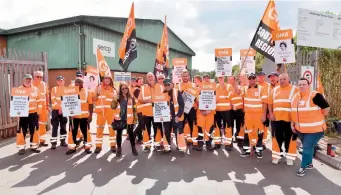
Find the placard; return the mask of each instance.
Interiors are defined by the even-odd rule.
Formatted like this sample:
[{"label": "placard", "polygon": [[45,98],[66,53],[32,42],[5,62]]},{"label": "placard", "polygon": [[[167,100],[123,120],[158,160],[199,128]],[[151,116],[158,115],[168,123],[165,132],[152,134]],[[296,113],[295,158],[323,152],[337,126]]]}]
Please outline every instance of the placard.
[{"label": "placard", "polygon": [[79,95],[79,90],[78,86],[74,86],[72,87],[65,87],[62,94],[61,99],[61,104],[63,116],[73,116],[80,115],[81,113],[81,101]]},{"label": "placard", "polygon": [[186,72],[187,64],[187,58],[176,58],[172,59],[172,64],[173,68],[172,73],[172,79],[173,83],[178,83],[182,82],[181,75],[185,70]]},{"label": "placard", "polygon": [[341,16],[334,15],[305,9],[298,8],[297,27],[297,45],[304,46],[324,48],[337,49],[341,49],[341,29],[340,31],[341,23]]},{"label": "placard", "polygon": [[167,101],[163,101],[161,102],[154,102],[153,108],[153,112],[154,122],[169,122],[171,121],[171,117],[169,105],[168,105]]},{"label": "placard", "polygon": [[215,110],[216,108],[216,95],[214,90],[201,90],[199,97],[199,110]]},{"label": "placard", "polygon": [[217,77],[224,76],[231,76],[232,74],[232,48],[218,48],[216,49],[215,50],[215,69],[216,75]]},{"label": "placard", "polygon": [[129,83],[131,80],[131,72],[114,72],[114,84],[116,89],[119,89],[119,86],[121,82],[124,82]]},{"label": "placard", "polygon": [[83,87],[89,90],[94,91],[96,88],[98,84],[98,72],[97,68],[93,66],[87,65],[86,72],[86,76],[84,76],[84,83]]},{"label": "placard", "polygon": [[186,92],[185,90],[182,95],[183,96],[184,104],[184,111],[187,115],[189,113],[192,108],[194,104],[195,99],[196,97],[191,94]]},{"label": "placard", "polygon": [[277,64],[290,63],[295,63],[295,51],[294,47],[293,34],[291,29],[287,29],[285,30],[273,31],[272,34],[272,39],[274,40],[275,58],[275,63]]},{"label": "placard", "polygon": [[28,117],[29,113],[29,96],[31,91],[30,89],[20,88],[12,88],[11,92],[10,109],[10,117]]},{"label": "placard", "polygon": [[249,48],[251,49],[241,49],[240,52],[240,64],[241,74],[246,74],[255,73],[255,66],[256,50]]}]

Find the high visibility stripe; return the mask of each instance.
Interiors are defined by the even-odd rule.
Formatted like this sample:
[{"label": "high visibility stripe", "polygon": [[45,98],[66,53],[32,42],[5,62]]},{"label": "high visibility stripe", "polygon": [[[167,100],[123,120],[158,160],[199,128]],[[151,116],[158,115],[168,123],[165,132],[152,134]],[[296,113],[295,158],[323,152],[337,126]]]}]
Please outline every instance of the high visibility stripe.
[{"label": "high visibility stripe", "polygon": [[46,124],[48,123],[46,122],[39,122],[39,124],[47,125]]},{"label": "high visibility stripe", "polygon": [[242,100],[242,98],[240,97],[233,97],[235,98],[231,98],[231,100]]},{"label": "high visibility stripe", "polygon": [[274,103],[288,103],[292,102],[288,99],[277,99],[272,102]]},{"label": "high visibility stripe", "polygon": [[291,108],[274,108],[274,111],[284,111],[291,112]]},{"label": "high visibility stripe", "polygon": [[216,106],[230,106],[230,103],[217,103]]},{"label": "high visibility stripe", "polygon": [[263,106],[258,104],[258,105],[247,104],[243,105],[246,107],[255,108],[260,108]]},{"label": "high visibility stripe", "polygon": [[309,127],[320,126],[324,124],[325,122],[325,120],[321,121],[312,123],[297,123],[298,126],[305,127]]},{"label": "high visibility stripe", "polygon": [[246,98],[243,100],[248,101],[261,101],[261,98]]},{"label": "high visibility stripe", "polygon": [[106,98],[106,101],[110,101],[110,102],[114,100],[111,98]]},{"label": "high visibility stripe", "polygon": [[230,96],[219,96],[219,98],[224,99],[224,98],[228,98]]},{"label": "high visibility stripe", "polygon": [[95,106],[96,110],[98,108],[112,108],[108,105],[102,105],[104,106],[99,105],[101,106]]},{"label": "high visibility stripe", "polygon": [[318,107],[307,107],[309,108],[305,107],[307,108],[299,108],[290,110],[293,112],[302,111],[313,111],[320,110],[320,108]]}]

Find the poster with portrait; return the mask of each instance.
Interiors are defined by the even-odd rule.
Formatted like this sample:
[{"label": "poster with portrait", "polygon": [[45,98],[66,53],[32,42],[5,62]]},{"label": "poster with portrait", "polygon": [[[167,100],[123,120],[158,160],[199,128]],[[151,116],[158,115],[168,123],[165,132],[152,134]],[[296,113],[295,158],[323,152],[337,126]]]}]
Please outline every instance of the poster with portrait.
[{"label": "poster with portrait", "polygon": [[232,74],[232,48],[218,48],[216,49],[215,50],[215,69],[216,75],[217,77],[224,76],[231,76]]},{"label": "poster with portrait", "polygon": [[172,75],[172,82],[174,83],[178,83],[182,82],[181,77],[182,72],[186,71],[187,65],[187,58],[176,58],[172,59],[172,68],[173,66]]},{"label": "poster with portrait", "polygon": [[98,71],[96,67],[92,66],[90,66],[88,65],[86,69],[86,75],[84,77],[84,85],[83,87],[89,90],[93,91],[95,90],[97,85],[98,85]]},{"label": "poster with portrait", "polygon": [[284,30],[273,31],[272,34],[272,38],[274,41],[274,51],[275,63],[278,64],[291,63],[295,63],[295,53],[293,37],[292,29],[286,29]]},{"label": "poster with portrait", "polygon": [[240,52],[240,64],[241,74],[243,75],[253,73],[255,73],[255,66],[256,50],[255,50],[251,48],[249,49],[241,49]]}]

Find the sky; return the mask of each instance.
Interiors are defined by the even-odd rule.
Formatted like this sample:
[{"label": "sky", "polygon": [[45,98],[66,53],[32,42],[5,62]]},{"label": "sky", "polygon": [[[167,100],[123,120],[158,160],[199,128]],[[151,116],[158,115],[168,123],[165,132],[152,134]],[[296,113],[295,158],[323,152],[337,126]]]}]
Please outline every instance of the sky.
[{"label": "sky", "polygon": [[[197,55],[193,57],[192,66],[201,71],[209,71],[214,70],[214,49],[225,47],[232,48],[233,52],[232,64],[237,64],[240,58],[239,53],[240,49],[248,49],[253,36],[266,7],[268,0],[251,0],[247,1],[241,0],[234,1],[230,0],[135,0],[135,18],[158,19],[163,20],[166,14],[168,27],[180,37]],[[0,28],[7,29],[23,26],[69,17],[80,15],[109,16],[112,17],[126,17],[128,16],[132,0],[36,0],[0,0]],[[298,7],[318,11],[330,11],[337,14],[341,12],[341,0],[303,0],[299,1],[289,0],[275,0],[278,15],[280,23],[281,29],[286,29],[291,28],[296,33]]]}]

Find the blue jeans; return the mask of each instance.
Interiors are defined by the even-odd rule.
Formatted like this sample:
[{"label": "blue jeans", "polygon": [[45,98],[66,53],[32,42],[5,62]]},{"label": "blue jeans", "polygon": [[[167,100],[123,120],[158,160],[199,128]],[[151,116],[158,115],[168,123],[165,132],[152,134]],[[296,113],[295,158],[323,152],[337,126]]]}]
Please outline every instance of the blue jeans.
[{"label": "blue jeans", "polygon": [[312,162],[314,152],[314,148],[315,148],[319,140],[323,137],[324,133],[325,132],[311,133],[302,133],[298,132],[298,135],[302,143],[303,147],[302,157],[301,168],[306,168],[309,164],[313,163]]}]

